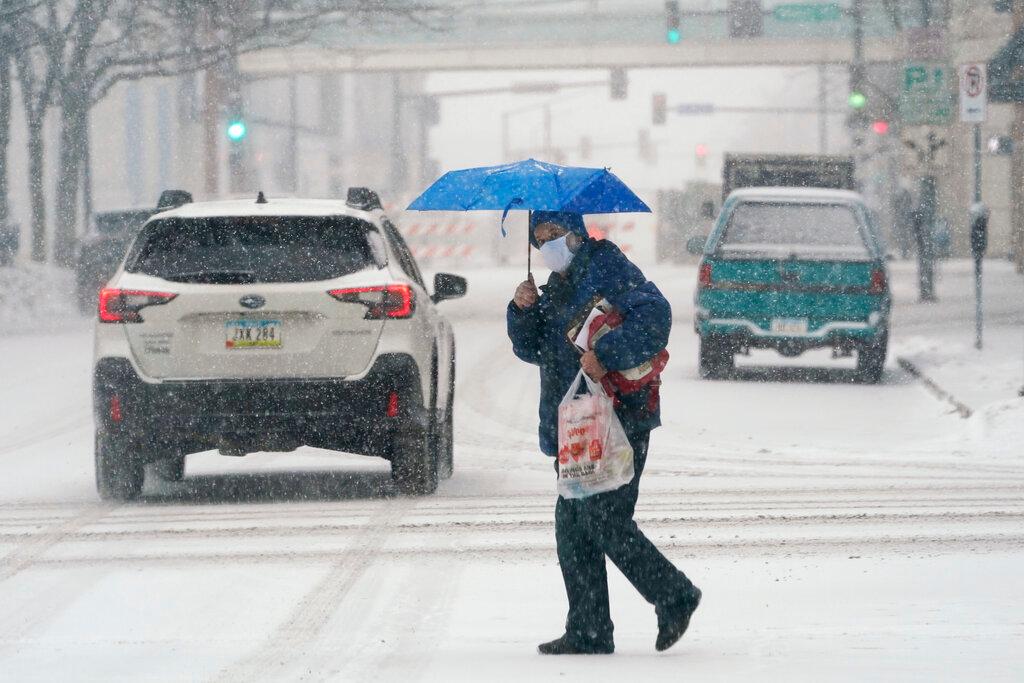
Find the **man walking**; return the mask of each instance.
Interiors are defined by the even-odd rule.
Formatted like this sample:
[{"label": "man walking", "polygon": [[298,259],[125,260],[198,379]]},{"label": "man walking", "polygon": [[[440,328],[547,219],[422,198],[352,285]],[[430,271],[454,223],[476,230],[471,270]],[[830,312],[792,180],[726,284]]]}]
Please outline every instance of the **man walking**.
[{"label": "man walking", "polygon": [[[581,367],[595,382],[609,372],[636,368],[666,347],[671,323],[671,308],[661,293],[610,241],[589,239],[581,214],[535,211],[530,218],[530,240],[553,273],[539,292],[531,278],[518,286],[507,310],[508,333],[517,357],[540,367],[541,386],[539,438],[542,452],[558,461],[557,407]],[[616,396],[616,411],[634,451],[634,477],[630,483],[615,490],[579,499],[558,498],[555,513],[557,551],[569,605],[564,635],[537,648],[541,654],[609,654],[614,651],[613,624],[610,617],[605,557],[609,557],[638,591],[655,608],[659,629],[655,649],[664,651],[682,637],[701,598],[701,591],[646,538],[633,520],[651,430],[661,424],[657,382],[634,393]],[[581,358],[567,333],[600,299],[608,300],[623,316],[622,324],[601,337]]]}]

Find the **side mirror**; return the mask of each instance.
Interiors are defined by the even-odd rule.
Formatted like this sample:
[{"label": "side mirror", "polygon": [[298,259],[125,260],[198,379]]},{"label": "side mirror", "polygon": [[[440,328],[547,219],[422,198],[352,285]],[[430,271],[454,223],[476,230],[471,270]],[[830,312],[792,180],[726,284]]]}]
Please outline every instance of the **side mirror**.
[{"label": "side mirror", "polygon": [[434,279],[434,293],[431,300],[436,303],[449,299],[459,298],[465,295],[467,291],[467,280],[463,277],[446,273],[436,273]]},{"label": "side mirror", "polygon": [[686,245],[687,252],[694,255],[699,255],[703,254],[708,239],[708,235],[696,235],[688,238]]}]

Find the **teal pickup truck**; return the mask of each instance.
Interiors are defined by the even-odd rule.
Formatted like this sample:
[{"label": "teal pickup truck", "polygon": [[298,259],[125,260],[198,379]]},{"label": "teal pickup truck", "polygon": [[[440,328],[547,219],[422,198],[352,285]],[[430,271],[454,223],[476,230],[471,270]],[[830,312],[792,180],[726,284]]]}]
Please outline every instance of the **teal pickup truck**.
[{"label": "teal pickup truck", "polygon": [[831,347],[837,356],[857,355],[857,375],[865,382],[878,382],[882,377],[887,351],[891,298],[886,267],[885,245],[860,194],[844,190],[781,188],[744,188],[731,193],[710,235],[694,237],[688,244],[689,251],[702,255],[695,298],[695,329],[700,338],[699,362],[702,378],[719,378],[732,372],[736,353],[749,353],[750,348],[771,348],[790,358],[812,348]]}]

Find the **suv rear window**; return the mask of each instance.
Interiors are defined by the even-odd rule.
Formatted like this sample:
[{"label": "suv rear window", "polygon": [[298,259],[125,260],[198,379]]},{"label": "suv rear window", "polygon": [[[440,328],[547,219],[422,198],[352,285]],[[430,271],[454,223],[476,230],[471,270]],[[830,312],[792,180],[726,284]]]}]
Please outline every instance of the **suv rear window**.
[{"label": "suv rear window", "polygon": [[241,217],[169,218],[152,222],[145,227],[127,262],[127,271],[152,275],[177,282],[230,284],[243,283],[305,282],[332,279],[376,265],[366,233],[375,229],[370,223],[352,217],[246,216]]},{"label": "suv rear window", "polygon": [[780,202],[744,202],[734,207],[718,248],[726,255],[736,252],[763,252],[793,254],[832,254],[862,258],[870,256],[862,232],[859,218],[853,207],[843,204]]}]

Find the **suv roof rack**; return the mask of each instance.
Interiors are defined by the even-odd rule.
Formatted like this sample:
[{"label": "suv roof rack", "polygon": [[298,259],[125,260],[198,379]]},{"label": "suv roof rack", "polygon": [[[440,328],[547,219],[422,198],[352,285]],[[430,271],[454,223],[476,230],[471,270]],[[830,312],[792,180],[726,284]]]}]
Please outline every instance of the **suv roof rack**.
[{"label": "suv roof rack", "polygon": [[183,190],[164,190],[159,197],[156,208],[160,210],[175,208],[193,202],[193,198],[190,192]]},{"label": "suv roof rack", "polygon": [[352,208],[366,211],[379,210],[383,208],[378,194],[372,190],[366,187],[350,187],[347,192],[346,204]]}]

